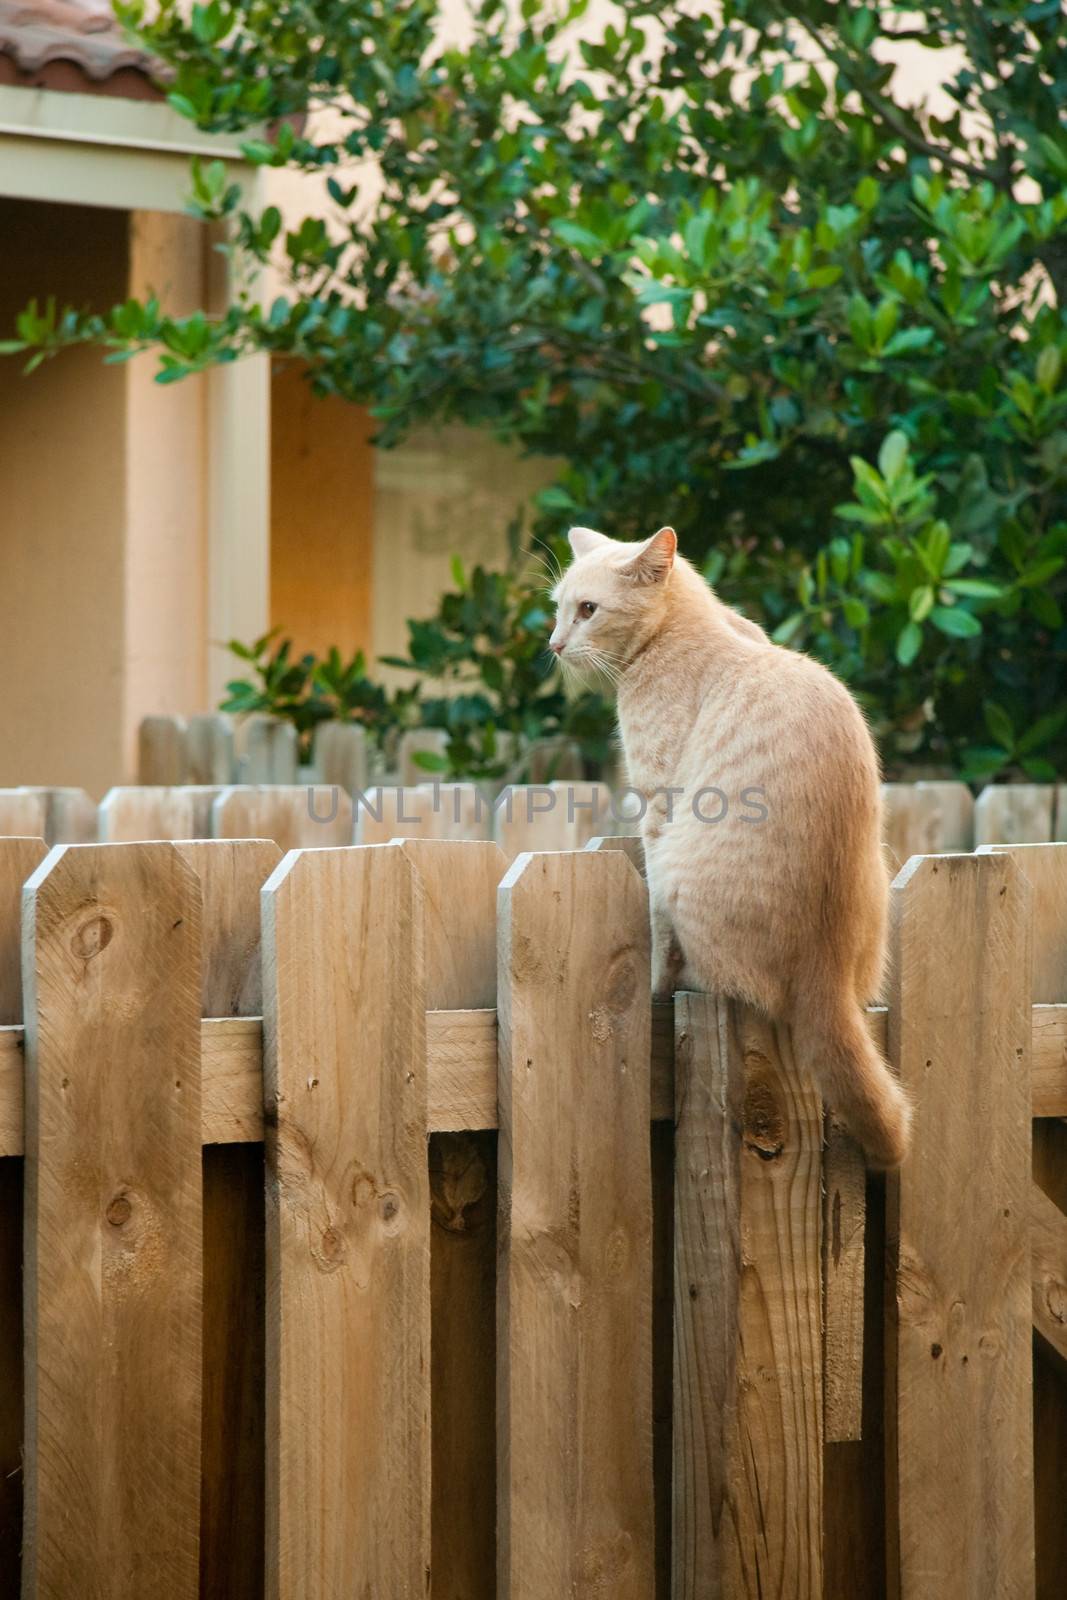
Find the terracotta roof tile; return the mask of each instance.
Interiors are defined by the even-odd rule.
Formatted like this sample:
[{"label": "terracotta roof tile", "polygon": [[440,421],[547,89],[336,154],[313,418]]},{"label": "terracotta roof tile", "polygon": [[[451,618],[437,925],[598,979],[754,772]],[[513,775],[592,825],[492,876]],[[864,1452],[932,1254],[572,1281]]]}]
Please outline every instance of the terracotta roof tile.
[{"label": "terracotta roof tile", "polygon": [[155,68],[151,55],[126,41],[106,0],[0,0],[0,82],[84,92],[111,93],[142,98],[160,98],[160,92],[151,81]]}]

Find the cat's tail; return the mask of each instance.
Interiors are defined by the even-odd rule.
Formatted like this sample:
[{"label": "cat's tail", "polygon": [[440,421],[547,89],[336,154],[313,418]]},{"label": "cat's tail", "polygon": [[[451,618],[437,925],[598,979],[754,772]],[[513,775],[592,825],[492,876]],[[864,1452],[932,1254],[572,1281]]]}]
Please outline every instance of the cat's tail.
[{"label": "cat's tail", "polygon": [[794,1047],[799,1065],[813,1076],[826,1100],[863,1147],[870,1166],[885,1170],[899,1166],[907,1153],[912,1109],[907,1095],[871,1040],[864,1011],[852,1000],[811,993],[797,1004],[792,1021]]}]

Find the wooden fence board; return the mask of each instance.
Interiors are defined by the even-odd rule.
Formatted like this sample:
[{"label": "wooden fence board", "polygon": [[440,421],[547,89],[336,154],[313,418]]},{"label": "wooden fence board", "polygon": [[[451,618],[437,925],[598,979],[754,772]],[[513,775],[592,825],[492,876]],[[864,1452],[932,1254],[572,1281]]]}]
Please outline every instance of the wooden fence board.
[{"label": "wooden fence board", "polygon": [[887,1331],[887,1394],[890,1593],[907,1600],[992,1594],[1011,1600],[1034,1593],[1034,1517],[1031,1397],[1030,1152],[1030,889],[1008,855],[914,858],[892,887],[894,977],[889,1012],[889,1053],[916,1106],[912,1149],[901,1171],[887,1179],[889,1238],[895,1242]]},{"label": "wooden fence board", "polygon": [[138,732],[138,784],[145,785],[177,786],[186,782],[186,724],[182,717],[174,715],[150,715],[142,719]]},{"label": "wooden fence board", "polygon": [[473,783],[457,784],[422,784],[404,787],[382,786],[369,789],[357,800],[355,826],[357,844],[387,844],[395,839],[487,841],[491,824],[491,804]]},{"label": "wooden fence board", "polygon": [[1067,843],[995,845],[982,846],[977,853],[983,855],[991,852],[1011,854],[1030,886],[1033,908],[1033,960],[1031,998],[1033,1004],[1054,1004],[1067,1001]]},{"label": "wooden fence board", "polygon": [[[430,1145],[432,1357],[432,1594],[436,1600],[495,1600],[495,1500],[489,1489],[495,1479],[496,1140],[489,1132],[462,1132],[435,1135]],[[418,839],[397,844],[417,870],[422,884],[425,925],[425,1000],[430,1012],[496,1006],[496,897],[507,864],[496,845],[486,842],[449,842]]]},{"label": "wooden fence board", "polygon": [[769,1595],[822,1598],[823,1450],[821,1222],[822,1105],[815,1091],[795,1070],[788,1035],[742,1009],[707,996],[676,996],[676,1068],[674,1594],[680,1600],[742,1600]]},{"label": "wooden fence board", "polygon": [[201,1150],[199,1079],[200,892],[195,875],[168,843],[114,849],[73,845],[55,849],[25,886],[23,916],[27,1062],[25,1268],[26,1320],[26,1502],[23,1597],[79,1596],[79,1600],[140,1600],[146,1592],[171,1600],[194,1600],[198,1590],[201,1370]]},{"label": "wooden fence board", "polygon": [[[23,1400],[22,1161],[4,1160],[0,1162],[0,1572],[5,1573],[12,1592],[17,1589],[22,1537]],[[22,886],[47,854],[43,840],[31,838],[0,838],[0,1026],[21,1023],[23,1015],[20,955]],[[22,1119],[23,1056],[19,1050],[8,1072],[0,1062],[0,1088],[6,1084],[17,1091],[18,1119]],[[5,1117],[0,1109],[0,1149],[4,1148]]]},{"label": "wooden fence board", "polygon": [[887,783],[881,786],[883,814],[883,840],[890,850],[898,866],[903,865],[912,855],[933,853],[942,849],[942,837],[945,827],[944,809],[940,793],[935,789],[921,789],[917,784]]},{"label": "wooden fence board", "polygon": [[1047,843],[1053,840],[1053,813],[1055,801],[1054,786],[1034,784],[988,785],[977,798],[974,809],[974,846],[996,844]]},{"label": "wooden fence board", "polygon": [[42,797],[36,791],[17,789],[0,789],[0,837],[30,837],[45,838],[46,807]]},{"label": "wooden fence board", "polygon": [[425,988],[422,892],[417,870],[401,848],[309,850],[287,857],[263,889],[265,1094],[273,1122],[268,1143],[267,1484],[267,1593],[271,1600],[352,1595],[424,1600],[430,1563],[430,1204],[426,1152]]},{"label": "wooden fence board", "polygon": [[233,839],[252,838],[273,840],[283,851],[300,848],[326,848],[351,844],[353,828],[352,798],[338,786],[328,787],[292,784],[235,785],[221,792],[212,805],[212,832],[214,837]]},{"label": "wooden fence board", "polygon": [[563,781],[536,785],[512,786],[499,797],[494,810],[493,834],[509,861],[525,851],[582,850],[593,837],[614,831],[615,825],[611,809],[611,795],[606,785],[580,781]]},{"label": "wooden fence board", "polygon": [[862,1430],[864,1335],[864,1271],[866,1208],[866,1166],[862,1150],[833,1115],[828,1116],[823,1164],[824,1396],[825,1441],[831,1443],[859,1440]]},{"label": "wooden fence board", "polygon": [[968,785],[962,781],[920,780],[915,787],[922,793],[935,793],[940,800],[942,820],[937,852],[965,852],[970,850],[974,842],[974,797]]},{"label": "wooden fence board", "polygon": [[232,720],[226,713],[200,713],[189,718],[185,736],[186,758],[186,777],[189,784],[219,788],[232,784],[235,774],[234,730]]},{"label": "wooden fence board", "polygon": [[182,787],[120,786],[109,790],[98,807],[99,841],[110,843],[189,839],[195,837],[195,799],[189,789]]},{"label": "wooden fence board", "polygon": [[295,785],[298,777],[298,735],[290,722],[263,716],[252,716],[241,729],[240,748],[237,764],[237,772],[242,785]]},{"label": "wooden fence board", "polygon": [[[204,1148],[204,1289],[200,1600],[261,1600],[263,1589],[264,1535],[265,1238],[263,1157],[260,1147],[232,1145]],[[262,1009],[260,942],[260,890],[281,858],[278,846],[268,840],[207,841],[180,844],[178,849],[200,879],[203,911],[201,1011],[204,1017],[256,1018]],[[205,1123],[209,1109],[205,1091],[202,1106]],[[255,1102],[262,1107],[262,1078]]]},{"label": "wooden fence board", "polygon": [[419,754],[427,753],[436,757],[446,754],[449,736],[445,730],[422,728],[416,728],[403,733],[397,743],[397,770],[401,786],[414,786],[424,782],[427,776],[427,769],[419,764],[416,758]]},{"label": "wooden fence board", "polygon": [[329,722],[318,725],[313,742],[313,764],[317,781],[327,785],[339,784],[353,799],[366,789],[369,779],[369,753],[366,733],[362,727],[353,723]]},{"label": "wooden fence board", "polygon": [[83,789],[72,787],[27,787],[22,792],[39,797],[44,806],[43,836],[47,844],[95,842],[97,836],[97,806]]},{"label": "wooden fence board", "polygon": [[645,929],[645,889],[618,852],[524,856],[509,872],[500,889],[500,1281],[498,1287],[498,1592],[501,1600],[609,1594],[616,1600],[647,1600],[653,1590],[654,1548],[651,1442],[651,1220],[649,1150],[649,952]]}]

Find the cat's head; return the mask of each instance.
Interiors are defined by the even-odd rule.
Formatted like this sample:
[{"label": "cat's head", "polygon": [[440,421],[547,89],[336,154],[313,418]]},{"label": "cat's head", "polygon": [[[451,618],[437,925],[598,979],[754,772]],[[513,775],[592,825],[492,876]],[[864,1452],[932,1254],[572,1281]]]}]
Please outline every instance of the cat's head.
[{"label": "cat's head", "polygon": [[620,670],[658,629],[664,615],[677,546],[675,530],[665,527],[641,543],[618,542],[590,529],[575,526],[568,535],[574,559],[552,594],[558,611],[549,647],[565,662],[602,668],[610,677]]}]

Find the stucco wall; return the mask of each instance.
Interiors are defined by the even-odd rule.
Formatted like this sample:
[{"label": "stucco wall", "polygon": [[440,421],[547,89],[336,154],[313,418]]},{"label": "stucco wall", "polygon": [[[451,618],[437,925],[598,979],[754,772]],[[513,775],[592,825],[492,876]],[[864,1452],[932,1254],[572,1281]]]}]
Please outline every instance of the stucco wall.
[{"label": "stucco wall", "polygon": [[[80,784],[98,793],[123,771],[123,719],[125,584],[124,559],[126,432],[126,377],[122,368],[102,366],[99,350],[75,350],[24,380],[16,360],[0,360],[0,596],[4,605],[0,639],[0,784]],[[17,311],[35,294],[84,305],[107,305],[125,293],[128,223],[124,212],[0,200],[0,237],[4,242],[4,264],[0,279],[0,324],[7,332]]]}]

